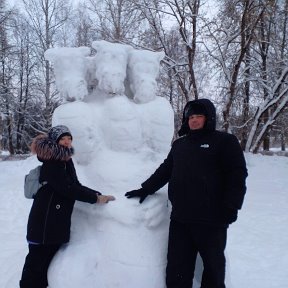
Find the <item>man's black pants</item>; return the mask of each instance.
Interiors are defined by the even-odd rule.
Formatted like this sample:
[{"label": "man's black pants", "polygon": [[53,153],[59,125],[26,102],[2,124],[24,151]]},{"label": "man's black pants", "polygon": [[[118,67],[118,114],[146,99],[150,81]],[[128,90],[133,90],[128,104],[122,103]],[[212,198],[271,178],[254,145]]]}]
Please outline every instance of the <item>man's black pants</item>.
[{"label": "man's black pants", "polygon": [[227,228],[218,227],[214,227],[206,225],[199,225],[188,223],[181,223],[171,220],[170,224],[169,233],[168,251],[166,273],[166,282],[167,288],[191,288],[193,283],[195,264],[198,251],[203,261],[204,270],[202,276],[201,288],[225,288],[225,258],[224,251],[226,246],[227,232]]},{"label": "man's black pants", "polygon": [[25,263],[23,268],[22,275],[20,282],[20,288],[45,288],[48,286],[47,273],[51,260],[59,249],[61,245],[40,245],[29,244],[29,252],[25,259]]}]

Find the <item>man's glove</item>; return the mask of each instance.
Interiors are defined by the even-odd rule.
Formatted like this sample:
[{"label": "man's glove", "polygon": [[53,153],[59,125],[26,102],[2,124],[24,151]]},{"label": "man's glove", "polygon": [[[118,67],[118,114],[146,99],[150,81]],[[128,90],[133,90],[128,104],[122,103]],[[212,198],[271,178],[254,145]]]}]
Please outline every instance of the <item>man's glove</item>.
[{"label": "man's glove", "polygon": [[231,208],[225,207],[227,208],[223,208],[223,214],[222,212],[224,222],[228,224],[231,224],[237,220],[238,212],[238,210],[233,208]]},{"label": "man's glove", "polygon": [[140,189],[130,191],[126,193],[125,194],[125,195],[127,198],[140,197],[139,203],[141,204],[150,193],[146,190],[144,188],[140,188]]}]

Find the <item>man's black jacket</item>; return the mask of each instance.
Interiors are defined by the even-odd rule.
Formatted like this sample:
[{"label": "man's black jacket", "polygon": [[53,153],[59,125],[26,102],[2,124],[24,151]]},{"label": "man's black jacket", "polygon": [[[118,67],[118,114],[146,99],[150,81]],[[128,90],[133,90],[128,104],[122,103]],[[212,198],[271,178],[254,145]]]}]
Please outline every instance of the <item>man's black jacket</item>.
[{"label": "man's black jacket", "polygon": [[[218,226],[227,226],[228,223],[224,220],[223,213],[227,208],[236,209],[241,208],[246,190],[245,180],[248,175],[244,156],[238,140],[234,135],[214,130],[215,122],[212,126],[198,130],[190,131],[184,136],[174,141],[171,149],[167,157],[159,167],[141,186],[152,194],[168,183],[168,195],[172,205],[171,219],[184,222],[215,225]],[[212,116],[208,114],[207,118],[211,121]]]}]

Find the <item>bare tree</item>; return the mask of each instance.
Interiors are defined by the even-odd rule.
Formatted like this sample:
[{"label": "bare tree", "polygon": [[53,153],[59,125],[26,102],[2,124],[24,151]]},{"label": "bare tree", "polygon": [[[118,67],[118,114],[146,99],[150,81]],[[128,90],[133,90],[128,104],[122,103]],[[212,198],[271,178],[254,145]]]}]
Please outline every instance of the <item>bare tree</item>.
[{"label": "bare tree", "polygon": [[33,39],[30,38],[31,31],[25,19],[19,14],[14,17],[13,24],[13,37],[14,55],[13,59],[15,64],[14,65],[15,74],[13,84],[13,93],[15,100],[14,123],[14,129],[16,134],[15,147],[17,153],[22,153],[27,152],[32,137],[35,136],[35,132],[43,131],[43,127],[41,127],[41,121],[39,121],[39,116],[35,108],[40,104],[39,97],[34,97],[34,94],[38,85],[38,80],[35,76],[34,69],[37,68],[37,58],[35,54],[34,43]]},{"label": "bare tree", "polygon": [[73,15],[73,24],[75,31],[75,38],[73,38],[73,42],[75,47],[84,46],[91,46],[91,42],[95,39],[99,38],[100,33],[95,29],[95,26],[91,18],[91,14],[85,5],[81,4],[79,4],[77,8],[75,10],[75,15]]},{"label": "bare tree", "polygon": [[[265,10],[265,5],[259,5],[258,1],[248,0],[236,0],[234,1],[224,1],[223,10],[217,15],[217,19],[206,26],[210,34],[209,41],[213,40],[213,46],[209,45],[206,45],[209,54],[216,63],[220,73],[223,77],[223,88],[222,90],[224,102],[222,115],[223,117],[223,127],[225,131],[230,131],[230,119],[231,109],[233,104],[239,96],[238,92],[240,91],[239,86],[240,78],[243,82],[243,75],[248,72],[245,68],[245,60],[247,65],[248,58],[246,57],[249,52],[249,48],[253,39],[255,30]],[[246,103],[247,101],[247,94],[246,96]]]},{"label": "bare tree", "polygon": [[[200,0],[184,1],[170,1],[166,0],[162,1],[150,0],[136,1],[139,10],[140,9],[150,25],[150,29],[154,30],[154,36],[161,45],[160,47],[165,51],[166,55],[165,63],[169,66],[176,78],[181,92],[183,93],[186,102],[192,99],[197,99],[199,96],[197,80],[195,68],[196,55],[198,51],[197,43],[197,39],[199,35],[199,31],[198,27],[199,19]],[[169,47],[169,33],[167,33],[167,23],[172,23],[173,36],[177,30],[179,34],[177,46],[173,48],[175,49],[179,48],[183,51],[175,58]]]},{"label": "bare tree", "polygon": [[129,0],[87,0],[86,7],[93,13],[92,16],[95,20],[95,30],[99,35],[100,38],[108,41],[117,42],[131,43],[137,36],[137,32],[140,28],[141,18],[141,11],[137,10],[135,6],[133,1]]},{"label": "bare tree", "polygon": [[260,55],[258,63],[254,61],[253,69],[260,77],[257,82],[258,91],[262,91],[261,98],[258,102],[258,106],[249,130],[248,139],[246,146],[246,151],[251,151],[255,153],[259,150],[261,144],[264,143],[263,150],[269,150],[270,144],[270,134],[278,117],[282,114],[287,105],[288,97],[288,87],[287,83],[288,77],[287,65],[288,61],[287,38],[288,1],[280,2],[276,6],[273,2],[271,6],[267,5],[267,13],[264,14],[259,31],[259,36],[256,41],[259,45],[258,51]]},{"label": "bare tree", "polygon": [[51,124],[51,117],[54,110],[57,105],[58,99],[54,97],[58,94],[55,90],[51,91],[51,79],[52,79],[50,63],[44,59],[44,52],[48,49],[54,46],[58,36],[61,31],[60,30],[69,18],[71,6],[70,1],[64,0],[22,0],[24,4],[25,10],[28,16],[27,20],[27,24],[31,27],[31,31],[34,35],[35,40],[34,45],[38,62],[38,78],[39,82],[38,89],[39,97],[44,97],[44,107],[42,115],[43,130],[46,130]]},{"label": "bare tree", "polygon": [[6,9],[6,2],[3,0],[0,4],[0,98],[1,124],[0,128],[1,136],[1,144],[2,148],[9,149],[10,154],[14,154],[13,137],[13,115],[14,99],[11,92],[13,71],[11,63],[12,47],[9,43],[8,37],[7,33],[8,33],[9,22],[13,13],[13,11]]}]

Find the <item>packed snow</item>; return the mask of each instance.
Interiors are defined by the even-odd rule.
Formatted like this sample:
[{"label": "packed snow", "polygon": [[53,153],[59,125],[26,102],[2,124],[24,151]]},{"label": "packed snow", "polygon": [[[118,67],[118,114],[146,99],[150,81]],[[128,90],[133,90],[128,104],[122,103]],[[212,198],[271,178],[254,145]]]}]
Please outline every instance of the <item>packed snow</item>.
[{"label": "packed snow", "polygon": [[[73,211],[70,243],[62,247],[51,263],[48,275],[50,288],[77,288],[81,287],[114,288],[164,288],[168,230],[170,209],[166,186],[140,204],[137,199],[126,199],[125,192],[137,188],[158,166],[164,159],[170,147],[173,135],[173,111],[168,101],[157,96],[157,78],[160,60],[164,58],[162,52],[140,51],[126,45],[114,44],[104,41],[96,41],[92,43],[94,54],[89,47],[71,48],[54,48],[46,51],[45,56],[53,65],[58,89],[65,102],[55,110],[53,117],[53,125],[62,124],[67,125],[72,131],[75,150],[74,161],[80,182],[103,193],[115,196],[116,200],[103,205],[77,202]],[[288,157],[254,155],[245,153],[249,174],[247,181],[248,188],[243,208],[239,214],[239,220],[229,228],[226,253],[227,257],[227,288],[282,288],[287,287],[288,252],[286,248],[288,237],[287,227],[288,221],[287,207],[288,191],[287,180]],[[17,287],[28,248],[25,238],[27,220],[32,201],[24,198],[23,189],[24,175],[39,163],[35,155],[24,160],[0,161],[1,172],[0,179],[1,194],[0,209],[0,240],[5,246],[0,255],[0,287],[7,288]],[[195,288],[199,286],[199,278],[201,274],[201,260],[198,258]]]},{"label": "packed snow", "polygon": [[[101,288],[112,287],[131,288],[140,287],[163,287],[162,281],[151,286],[151,278],[157,269],[164,279],[164,270],[167,241],[167,222],[169,218],[166,203],[166,193],[165,189],[146,199],[142,205],[138,204],[137,200],[127,200],[124,196],[125,191],[120,189],[112,193],[118,198],[104,206],[77,203],[73,213],[71,242],[60,251],[52,263],[49,273],[50,288],[65,287],[77,288],[82,287],[97,287]],[[238,221],[230,226],[228,233],[228,241],[226,251],[228,258],[228,276],[230,284],[227,288],[286,288],[288,280],[287,268],[288,264],[288,215],[287,211],[288,197],[288,157],[278,156],[268,156],[245,154],[249,172],[247,183],[248,188],[243,208],[239,214]],[[0,161],[1,172],[0,177],[0,237],[2,245],[0,256],[0,287],[7,288],[15,288],[20,278],[25,256],[28,251],[25,239],[28,214],[32,201],[24,198],[23,189],[24,174],[39,163],[34,155],[25,160],[11,161]],[[95,188],[100,187],[96,180],[91,180],[82,166],[75,165],[81,182]],[[155,215],[160,207],[166,219],[162,219],[161,227],[147,228],[147,219],[159,221]],[[162,263],[149,262],[156,255],[162,256]],[[117,215],[121,214],[119,219],[111,219],[110,215],[118,208]],[[121,169],[122,174],[129,170],[128,165],[123,165]],[[103,279],[109,278],[114,284],[103,283]],[[131,278],[140,281],[136,284],[129,282]],[[110,266],[111,258],[115,260],[114,265]],[[127,180],[126,186],[130,186],[131,181]],[[111,239],[118,239],[111,244]],[[100,167],[104,162],[98,162]],[[120,201],[123,205],[120,211]],[[63,286],[57,283],[63,281]],[[115,177],[111,174],[112,182]],[[130,238],[126,239],[129,231]],[[103,192],[113,192],[109,190]]]}]

